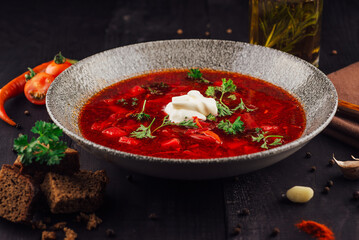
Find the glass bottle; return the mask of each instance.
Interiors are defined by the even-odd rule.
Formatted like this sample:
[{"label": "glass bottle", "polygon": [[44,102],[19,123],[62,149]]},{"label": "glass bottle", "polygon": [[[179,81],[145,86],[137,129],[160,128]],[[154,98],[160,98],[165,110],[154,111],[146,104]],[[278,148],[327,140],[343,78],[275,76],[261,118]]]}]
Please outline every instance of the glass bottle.
[{"label": "glass bottle", "polygon": [[322,16],[323,0],[249,0],[250,8],[250,43],[273,48],[290,53],[303,59],[318,67],[319,62],[320,42],[321,22]]}]

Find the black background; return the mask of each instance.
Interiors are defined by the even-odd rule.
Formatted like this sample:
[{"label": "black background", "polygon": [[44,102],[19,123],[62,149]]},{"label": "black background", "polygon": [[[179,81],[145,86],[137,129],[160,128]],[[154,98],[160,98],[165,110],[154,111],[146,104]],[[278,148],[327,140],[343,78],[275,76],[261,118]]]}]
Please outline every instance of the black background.
[{"label": "black background", "polygon": [[[160,179],[130,173],[87,153],[66,138],[69,145],[80,150],[82,169],[106,169],[111,181],[107,191],[106,203],[97,213],[104,221],[97,230],[89,232],[81,224],[73,223],[74,215],[53,217],[53,221],[64,219],[79,233],[79,239],[106,239],[105,230],[110,227],[116,231],[116,239],[269,239],[273,228],[278,227],[281,232],[275,239],[312,239],[293,226],[302,219],[313,220],[330,225],[338,239],[359,239],[359,203],[351,199],[352,192],[359,189],[358,182],[345,180],[338,169],[326,166],[333,153],[340,159],[349,159],[350,155],[359,155],[357,150],[321,133],[301,150],[285,160],[268,168],[234,178],[205,181],[179,181]],[[28,68],[49,60],[60,50],[69,58],[81,59],[104,50],[135,43],[157,40],[193,38],[227,39],[248,42],[248,1],[222,0],[201,0],[197,1],[181,0],[107,1],[7,1],[0,6],[0,87]],[[320,69],[327,74],[359,60],[359,2],[346,0],[339,1],[327,0],[324,4],[321,45]],[[28,133],[36,120],[47,120],[48,116],[44,106],[35,106],[28,102],[23,95],[6,102],[6,110],[10,117],[24,126],[20,131],[0,121],[0,141],[1,163],[12,163],[16,157],[11,150],[14,138],[20,133]],[[41,232],[30,227],[13,224],[0,219],[0,239],[40,239]],[[281,194],[294,185],[309,185],[315,190],[315,197],[308,203],[301,206],[281,200]],[[330,193],[325,195],[321,192],[328,179],[335,181]],[[239,222],[242,226],[242,233],[232,236],[233,229]],[[250,209],[250,216],[239,216],[236,212],[244,208]],[[154,212],[159,218],[153,221],[147,217]],[[132,183],[125,177],[130,174],[134,174]],[[31,112],[30,117],[24,116],[24,109]],[[310,173],[311,166],[317,166],[317,171]],[[306,160],[305,155],[309,151],[313,156]],[[231,35],[226,32],[227,28],[233,29]],[[184,34],[177,34],[177,29],[182,29]],[[330,54],[333,49],[338,51],[337,55]],[[211,36],[204,35],[207,30]]]}]

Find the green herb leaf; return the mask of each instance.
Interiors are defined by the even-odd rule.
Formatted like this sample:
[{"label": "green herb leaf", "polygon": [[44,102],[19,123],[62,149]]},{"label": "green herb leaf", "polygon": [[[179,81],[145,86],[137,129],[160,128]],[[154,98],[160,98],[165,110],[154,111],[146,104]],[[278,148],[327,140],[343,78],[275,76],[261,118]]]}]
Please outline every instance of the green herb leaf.
[{"label": "green herb leaf", "polygon": [[126,100],[122,98],[122,99],[117,100],[117,104],[121,104],[126,105],[128,104]]},{"label": "green herb leaf", "polygon": [[133,114],[132,116],[136,118],[139,121],[145,120],[149,120],[151,118],[149,114],[144,113],[146,103],[146,99],[143,104],[142,111],[139,113]]},{"label": "green herb leaf", "polygon": [[215,97],[215,92],[216,88],[212,86],[209,86],[206,91],[205,94],[208,96]]},{"label": "green herb leaf", "polygon": [[216,121],[216,116],[214,116],[214,115],[210,113],[206,118],[208,119],[206,120],[212,121]]},{"label": "green herb leaf", "polygon": [[138,101],[137,103],[138,99],[136,98],[131,98],[132,102],[131,105],[134,106],[138,105]]},{"label": "green herb leaf", "polygon": [[156,137],[152,135],[151,129],[150,129],[155,120],[155,118],[153,118],[152,122],[146,128],[145,126],[141,124],[140,127],[135,130],[136,131],[131,132],[130,137],[133,137],[141,139],[144,138],[154,138]]},{"label": "green herb leaf", "polygon": [[244,103],[241,97],[240,100],[241,101],[239,105],[233,109],[233,111],[237,111],[238,109],[243,110],[245,110],[247,112],[251,112],[256,110],[257,109],[252,109],[247,107]]},{"label": "green herb leaf", "polygon": [[14,147],[15,151],[19,154],[21,163],[25,165],[29,165],[34,161],[43,164],[52,165],[59,164],[61,159],[65,156],[65,151],[67,147],[65,143],[58,140],[62,135],[62,130],[53,123],[49,123],[42,121],[37,121],[31,131],[40,136],[37,138],[32,138],[29,143],[27,135],[22,135],[14,140]]},{"label": "green herb leaf", "polygon": [[221,120],[217,127],[220,129],[221,129],[226,133],[232,135],[234,135],[240,133],[244,131],[244,123],[240,120],[240,116],[232,123],[228,120]]},{"label": "green herb leaf", "polygon": [[[251,136],[253,142],[259,142],[263,141],[263,143],[261,146],[261,148],[267,149],[269,148],[268,145],[270,146],[275,146],[280,145],[282,144],[282,140],[283,136],[279,135],[267,135],[268,132],[266,130],[265,132],[260,128],[256,128],[256,136]],[[272,143],[270,143],[268,144],[268,138],[275,138]]]},{"label": "green herb leaf", "polygon": [[229,99],[236,100],[238,98],[233,94],[232,94],[228,96]]},{"label": "green herb leaf", "polygon": [[225,103],[221,103],[218,101],[216,101],[216,103],[218,111],[218,116],[220,117],[227,116],[231,116],[233,113],[233,111],[228,108],[229,107],[224,104]]},{"label": "green herb leaf", "polygon": [[198,128],[197,124],[191,119],[182,121],[179,123],[176,125],[190,127]]},{"label": "green herb leaf", "polygon": [[190,68],[192,69],[189,69],[188,75],[187,73],[188,78],[201,81],[201,82],[205,83],[209,83],[211,82],[204,78],[203,79],[203,74],[201,73],[199,69],[194,68]]},{"label": "green herb leaf", "polygon": [[230,93],[235,91],[237,87],[236,86],[231,79],[229,79],[223,78],[222,81],[221,89],[222,95],[225,93]]}]

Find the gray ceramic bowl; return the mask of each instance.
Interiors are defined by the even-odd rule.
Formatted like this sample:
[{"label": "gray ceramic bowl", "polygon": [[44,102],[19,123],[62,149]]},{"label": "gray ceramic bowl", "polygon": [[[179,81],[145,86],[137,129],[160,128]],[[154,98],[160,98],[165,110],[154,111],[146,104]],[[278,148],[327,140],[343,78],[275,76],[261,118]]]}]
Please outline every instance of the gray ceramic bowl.
[{"label": "gray ceramic bowl", "polygon": [[[128,170],[148,175],[176,179],[206,179],[232,176],[260,169],[273,164],[287,157],[302,147],[327,126],[335,114],[337,106],[337,94],[333,85],[325,75],[315,67],[308,63],[291,55],[272,49],[240,42],[216,40],[169,40],[137,44],[118,48],[99,53],[82,60],[59,75],[52,84],[47,94],[46,104],[50,117],[63,131],[85,149],[99,156],[103,159],[109,160]],[[295,96],[303,104],[307,120],[305,131],[300,138],[288,144],[262,152],[234,157],[209,159],[198,159],[194,160],[157,158],[132,154],[111,149],[94,143],[83,138],[78,128],[78,115],[83,104],[93,95],[102,89],[124,79],[146,72],[162,69],[187,69],[193,67],[214,69],[241,73],[262,79],[281,87]]]}]

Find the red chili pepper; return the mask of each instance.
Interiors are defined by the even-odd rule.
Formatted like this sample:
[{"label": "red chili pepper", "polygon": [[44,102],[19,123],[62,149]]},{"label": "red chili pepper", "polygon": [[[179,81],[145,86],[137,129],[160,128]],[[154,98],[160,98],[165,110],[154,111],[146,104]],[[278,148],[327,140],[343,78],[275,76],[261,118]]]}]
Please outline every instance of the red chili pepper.
[{"label": "red chili pepper", "polygon": [[[23,93],[25,84],[26,84],[26,80],[25,75],[30,74],[29,70],[14,79],[8,83],[2,88],[0,90],[0,118],[9,124],[13,126],[17,125],[14,121],[9,118],[5,111],[4,105],[7,100],[12,98],[22,93]],[[46,67],[53,61],[49,61],[38,66],[33,69],[36,73],[45,71]]]}]

